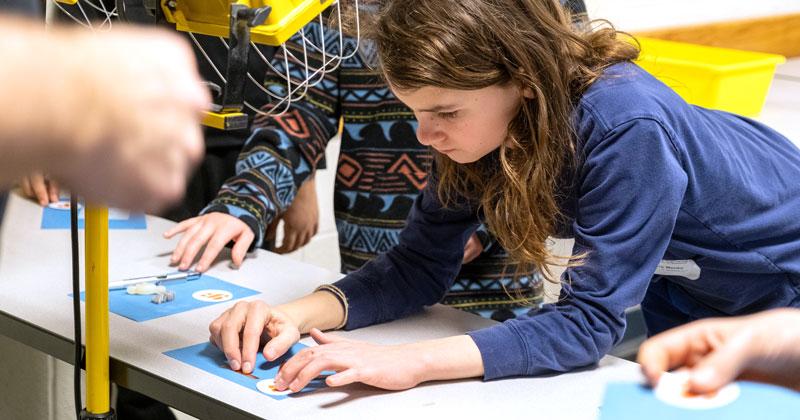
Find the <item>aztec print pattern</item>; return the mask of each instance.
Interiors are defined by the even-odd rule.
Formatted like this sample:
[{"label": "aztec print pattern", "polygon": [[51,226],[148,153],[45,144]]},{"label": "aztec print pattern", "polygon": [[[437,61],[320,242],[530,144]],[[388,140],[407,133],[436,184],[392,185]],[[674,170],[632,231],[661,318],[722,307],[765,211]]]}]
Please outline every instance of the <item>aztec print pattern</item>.
[{"label": "aztec print pattern", "polygon": [[[289,206],[302,182],[320,166],[328,140],[335,136],[337,123],[341,117],[344,121],[335,182],[334,205],[343,273],[351,272],[396,244],[414,200],[426,185],[428,172],[433,162],[430,150],[416,140],[417,123],[411,110],[399,101],[374,69],[375,47],[362,39],[358,52],[309,91],[303,100],[293,103],[289,112],[279,117],[255,117],[253,133],[241,153],[235,176],[226,182],[218,196],[203,212],[220,211],[239,217],[256,232],[257,246],[261,245],[267,225]],[[516,270],[505,252],[482,226],[477,233],[485,252],[471,263],[465,265],[443,303],[501,320],[530,309],[531,302],[541,302],[542,287],[540,277],[534,273],[525,274],[516,283],[512,278]],[[285,51],[279,50],[273,60],[277,72],[286,72],[285,59],[287,53],[299,59],[300,63],[289,60],[289,74],[297,78],[304,78],[302,46],[289,42]],[[280,94],[286,85],[279,77],[267,75],[264,85]],[[316,44],[320,39],[319,24],[310,24],[304,33]],[[337,38],[325,37],[334,54],[339,47]],[[343,43],[345,51],[356,49],[355,40],[349,38]],[[319,54],[308,56],[310,62],[317,67],[320,58]]]}]

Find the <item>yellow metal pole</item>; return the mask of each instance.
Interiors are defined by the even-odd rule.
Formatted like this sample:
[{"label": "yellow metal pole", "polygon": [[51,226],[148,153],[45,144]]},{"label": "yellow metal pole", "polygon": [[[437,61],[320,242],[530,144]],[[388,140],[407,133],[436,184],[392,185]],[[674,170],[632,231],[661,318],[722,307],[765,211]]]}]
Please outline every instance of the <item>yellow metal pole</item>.
[{"label": "yellow metal pole", "polygon": [[87,411],[91,414],[104,414],[110,412],[109,348],[108,297],[108,208],[88,205],[85,212],[85,225],[86,315],[86,339]]}]

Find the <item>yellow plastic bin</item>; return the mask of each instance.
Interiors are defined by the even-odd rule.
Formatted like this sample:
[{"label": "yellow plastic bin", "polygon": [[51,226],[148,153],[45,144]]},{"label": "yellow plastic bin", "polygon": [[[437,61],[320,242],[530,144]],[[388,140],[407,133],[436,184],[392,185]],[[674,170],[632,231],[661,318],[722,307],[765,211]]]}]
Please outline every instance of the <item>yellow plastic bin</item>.
[{"label": "yellow plastic bin", "polygon": [[757,116],[761,111],[777,65],[785,62],[785,57],[779,55],[705,46],[641,37],[637,37],[641,45],[642,52],[636,63],[661,81],[672,88],[689,103],[709,108],[722,110],[750,117]]}]

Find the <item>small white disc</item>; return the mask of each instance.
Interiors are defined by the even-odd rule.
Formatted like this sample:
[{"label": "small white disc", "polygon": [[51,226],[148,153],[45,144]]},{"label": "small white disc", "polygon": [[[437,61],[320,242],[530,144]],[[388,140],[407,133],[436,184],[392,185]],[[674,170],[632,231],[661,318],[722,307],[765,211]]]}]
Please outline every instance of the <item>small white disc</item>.
[{"label": "small white disc", "polygon": [[70,201],[59,201],[51,203],[50,203],[46,206],[52,209],[59,210],[63,210],[67,211],[70,210],[71,206]]},{"label": "small white disc", "polygon": [[216,289],[208,289],[204,290],[201,290],[193,293],[192,296],[195,299],[204,302],[222,302],[230,300],[233,298],[233,294],[229,291]]},{"label": "small white disc", "polygon": [[256,385],[258,390],[263,393],[269,395],[279,396],[283,396],[291,394],[293,392],[288,388],[284,391],[278,391],[275,387],[274,383],[274,379],[266,379],[259,381]]},{"label": "small white disc", "polygon": [[740,387],[735,383],[724,386],[716,392],[709,394],[696,394],[690,393],[688,383],[689,377],[687,373],[682,372],[673,374],[667,373],[661,376],[655,390],[655,394],[658,399],[667,404],[683,408],[700,410],[718,408],[729,404],[735,401],[740,395]]}]

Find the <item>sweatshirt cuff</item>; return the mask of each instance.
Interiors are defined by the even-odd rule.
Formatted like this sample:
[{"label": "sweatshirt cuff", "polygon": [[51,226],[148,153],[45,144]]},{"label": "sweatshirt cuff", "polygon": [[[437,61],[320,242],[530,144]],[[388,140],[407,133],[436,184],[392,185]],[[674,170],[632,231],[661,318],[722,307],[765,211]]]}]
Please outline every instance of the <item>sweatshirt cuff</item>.
[{"label": "sweatshirt cuff", "polygon": [[344,318],[342,322],[337,326],[332,329],[337,330],[344,328],[347,323],[348,317],[348,303],[347,298],[343,291],[334,285],[330,284],[325,284],[316,288],[314,292],[323,291],[333,294],[339,301],[343,308],[344,314]]},{"label": "sweatshirt cuff", "polygon": [[370,287],[369,283],[360,278],[360,273],[357,271],[346,276],[333,284],[342,294],[344,298],[346,306],[345,311],[348,314],[343,327],[346,331],[359,328],[374,324],[379,317],[381,307],[379,294]]},{"label": "sweatshirt cuff", "polygon": [[526,375],[527,369],[528,352],[521,338],[511,325],[505,323],[467,333],[475,342],[481,354],[484,368],[484,380],[491,380],[505,377]]},{"label": "sweatshirt cuff", "polygon": [[488,252],[490,247],[494,244],[494,239],[490,233],[487,226],[481,223],[475,233],[478,239],[482,246],[483,252]]}]

